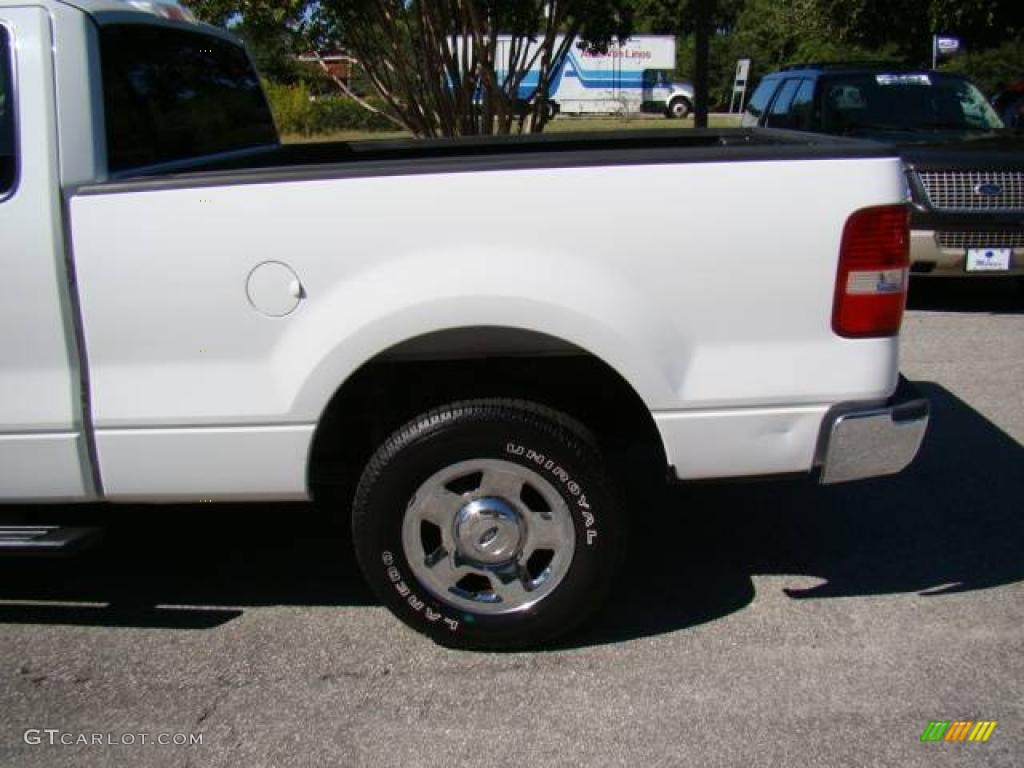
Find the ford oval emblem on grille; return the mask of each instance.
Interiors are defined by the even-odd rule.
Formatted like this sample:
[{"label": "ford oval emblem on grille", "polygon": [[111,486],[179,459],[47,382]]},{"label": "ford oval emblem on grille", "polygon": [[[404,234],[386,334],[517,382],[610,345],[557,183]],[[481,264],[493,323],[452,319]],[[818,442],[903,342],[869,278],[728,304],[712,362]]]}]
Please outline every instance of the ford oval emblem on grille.
[{"label": "ford oval emblem on grille", "polygon": [[978,195],[987,196],[997,196],[1002,194],[1002,188],[999,184],[991,183],[983,183],[975,186],[973,191]]}]

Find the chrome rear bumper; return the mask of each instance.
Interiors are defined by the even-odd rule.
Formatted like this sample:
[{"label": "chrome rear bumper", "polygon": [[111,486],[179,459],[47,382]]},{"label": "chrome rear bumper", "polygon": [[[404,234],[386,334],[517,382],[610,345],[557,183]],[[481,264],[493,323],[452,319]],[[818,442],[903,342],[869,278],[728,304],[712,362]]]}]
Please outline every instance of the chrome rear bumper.
[{"label": "chrome rear bumper", "polygon": [[923,439],[929,418],[929,404],[908,381],[901,378],[897,392],[885,404],[870,406],[853,404],[836,407],[827,415],[823,423],[817,451],[821,484],[832,484],[899,472],[909,465],[916,455]]}]

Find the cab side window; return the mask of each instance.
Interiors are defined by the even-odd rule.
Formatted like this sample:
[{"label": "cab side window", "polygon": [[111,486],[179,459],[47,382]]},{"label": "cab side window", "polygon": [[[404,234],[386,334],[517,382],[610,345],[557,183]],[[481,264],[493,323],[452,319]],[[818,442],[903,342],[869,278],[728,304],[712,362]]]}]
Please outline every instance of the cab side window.
[{"label": "cab side window", "polygon": [[116,173],[142,167],[278,143],[271,112],[244,49],[225,40],[191,31],[127,24],[101,27],[100,38],[109,171]]},{"label": "cab side window", "polygon": [[783,84],[769,111],[768,115],[764,123],[766,127],[783,128],[791,128],[790,107],[802,82],[800,79],[788,79]]},{"label": "cab side window", "polygon": [[14,91],[11,76],[9,36],[6,27],[0,26],[0,198],[6,196],[14,186],[17,166],[14,115]]},{"label": "cab side window", "polygon": [[752,124],[756,123],[763,114],[776,90],[779,81],[776,79],[766,79],[760,83],[750,99],[746,108],[746,116]]},{"label": "cab side window", "polygon": [[813,104],[814,80],[806,79],[801,82],[790,106],[790,123],[788,127],[795,130],[812,130],[813,122]]}]

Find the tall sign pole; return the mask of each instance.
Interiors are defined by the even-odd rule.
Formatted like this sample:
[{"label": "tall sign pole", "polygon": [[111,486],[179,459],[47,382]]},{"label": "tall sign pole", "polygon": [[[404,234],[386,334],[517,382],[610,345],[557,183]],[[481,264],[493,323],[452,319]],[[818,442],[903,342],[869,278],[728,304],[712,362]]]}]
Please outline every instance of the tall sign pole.
[{"label": "tall sign pole", "polygon": [[706,128],[708,124],[708,68],[711,7],[714,0],[695,0],[693,5],[695,16],[695,73],[694,84],[695,94],[694,117],[694,126],[698,128]]}]

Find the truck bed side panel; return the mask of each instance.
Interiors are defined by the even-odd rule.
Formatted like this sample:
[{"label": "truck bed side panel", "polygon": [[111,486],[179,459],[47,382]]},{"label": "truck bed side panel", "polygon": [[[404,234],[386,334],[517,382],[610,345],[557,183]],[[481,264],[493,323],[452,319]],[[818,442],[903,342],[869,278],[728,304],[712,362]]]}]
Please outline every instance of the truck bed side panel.
[{"label": "truck bed side panel", "polygon": [[[831,403],[885,397],[896,387],[896,339],[844,340],[832,334],[830,320],[840,233],[850,211],[901,200],[899,165],[894,157],[582,167],[281,181],[247,184],[96,191],[71,200],[72,224],[91,369],[92,399],[105,490],[114,498],[125,489],[113,479],[128,445],[137,458],[160,453],[151,429],[199,430],[214,427],[312,427],[334,390],[362,364],[387,348],[428,332],[468,326],[495,326],[536,331],[567,341],[603,359],[623,375],[657,417],[671,457],[684,455],[691,435],[714,438],[711,419],[689,433],[676,417],[728,411],[755,421],[722,421],[722,451],[746,471],[752,457],[788,443],[780,471],[808,470],[813,454],[813,426]],[[282,262],[297,274],[306,298],[286,317],[269,317],[252,307],[246,288],[250,273],[263,262]],[[193,477],[175,479],[183,492],[208,490],[218,468],[214,459]],[[792,410],[794,420],[770,418],[762,429],[758,409]],[[117,452],[103,449],[116,430],[121,442]],[[765,435],[761,441],[744,440],[752,432]],[[720,466],[718,474],[746,474]]]}]

